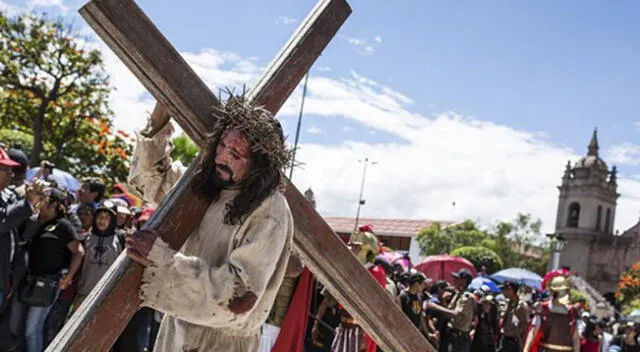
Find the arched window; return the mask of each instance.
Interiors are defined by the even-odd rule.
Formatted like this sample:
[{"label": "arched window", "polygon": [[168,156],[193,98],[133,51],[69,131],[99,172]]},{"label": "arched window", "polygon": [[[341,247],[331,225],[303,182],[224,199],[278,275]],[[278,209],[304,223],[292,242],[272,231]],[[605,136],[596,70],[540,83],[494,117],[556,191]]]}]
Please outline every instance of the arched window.
[{"label": "arched window", "polygon": [[580,205],[575,202],[570,204],[568,208],[567,227],[577,228],[579,223],[580,211]]},{"label": "arched window", "polygon": [[596,225],[595,227],[596,231],[601,231],[601,223],[602,211],[602,207],[600,204],[597,209]]},{"label": "arched window", "polygon": [[605,233],[610,233],[611,211],[611,210],[609,207],[606,212],[605,223],[605,227],[604,229]]}]

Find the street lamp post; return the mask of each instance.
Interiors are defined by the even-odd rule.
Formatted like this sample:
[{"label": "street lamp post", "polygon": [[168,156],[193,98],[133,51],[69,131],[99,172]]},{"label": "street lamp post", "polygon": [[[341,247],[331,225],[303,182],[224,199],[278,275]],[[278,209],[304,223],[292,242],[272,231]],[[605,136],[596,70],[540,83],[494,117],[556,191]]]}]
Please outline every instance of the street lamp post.
[{"label": "street lamp post", "polygon": [[[358,200],[358,204],[356,217],[355,221],[354,232],[357,232],[358,228],[361,206],[365,204],[365,200],[363,198],[363,192],[365,183],[367,168],[369,164],[369,160],[368,157],[365,157],[362,177],[360,191]],[[372,164],[370,165],[375,165],[378,163],[374,161],[370,163]],[[362,160],[358,160],[358,162],[362,163],[363,161]]]},{"label": "street lamp post", "polygon": [[564,248],[566,244],[566,240],[561,234],[557,233],[553,233],[551,234],[547,234],[551,241],[552,257],[552,265],[551,270],[555,270],[559,269],[560,259],[560,253]]}]

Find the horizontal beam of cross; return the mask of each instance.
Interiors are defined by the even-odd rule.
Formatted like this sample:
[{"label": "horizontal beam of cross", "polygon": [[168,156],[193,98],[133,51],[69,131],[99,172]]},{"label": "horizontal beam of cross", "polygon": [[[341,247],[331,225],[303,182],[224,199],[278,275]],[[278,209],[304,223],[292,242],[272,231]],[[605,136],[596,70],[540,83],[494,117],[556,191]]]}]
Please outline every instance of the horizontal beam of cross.
[{"label": "horizontal beam of cross", "polygon": [[[218,105],[218,100],[132,0],[92,0],[80,12],[85,19],[140,80],[160,104],[164,105],[181,126],[198,145],[206,148],[206,136],[215,121],[211,107]],[[384,349],[390,351],[435,351],[393,303],[387,294],[347,249],[342,242],[293,185],[288,183],[285,194],[295,219],[296,230],[294,244],[301,258],[311,270]],[[46,351],[107,351],[136,310],[140,302],[137,295],[142,268],[121,255]],[[313,10],[265,73],[249,96],[275,114],[352,11],[345,0],[321,0]],[[157,229],[161,237],[174,248],[180,248],[195,225],[199,224],[208,205],[191,192],[190,185],[194,172],[192,166],[159,207],[145,227]],[[201,153],[193,164],[200,162]]]}]

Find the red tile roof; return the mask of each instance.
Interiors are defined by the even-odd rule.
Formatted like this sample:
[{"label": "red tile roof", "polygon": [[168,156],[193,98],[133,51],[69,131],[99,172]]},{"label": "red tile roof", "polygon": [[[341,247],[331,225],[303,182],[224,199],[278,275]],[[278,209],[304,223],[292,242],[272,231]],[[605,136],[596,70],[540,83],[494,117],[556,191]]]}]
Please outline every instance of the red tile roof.
[{"label": "red tile roof", "polygon": [[[418,232],[424,228],[429,226],[437,221],[429,220],[393,219],[366,218],[361,218],[358,222],[359,225],[363,225],[367,224],[372,225],[375,233],[379,235],[410,237],[416,236]],[[337,233],[349,233],[354,230],[355,218],[343,217],[325,217],[324,219],[332,228]],[[442,221],[442,225],[449,225],[454,222]]]}]

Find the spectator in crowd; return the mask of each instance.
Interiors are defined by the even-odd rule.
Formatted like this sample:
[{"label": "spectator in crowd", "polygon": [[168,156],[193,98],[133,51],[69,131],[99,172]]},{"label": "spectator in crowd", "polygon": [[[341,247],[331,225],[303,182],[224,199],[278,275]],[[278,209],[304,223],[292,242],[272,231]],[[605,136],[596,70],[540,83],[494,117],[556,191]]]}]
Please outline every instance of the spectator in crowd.
[{"label": "spectator in crowd", "polygon": [[136,220],[136,225],[135,225],[137,229],[141,229],[144,225],[150,218],[152,216],[154,212],[154,208],[150,206],[145,206],[142,210],[139,217]]},{"label": "spectator in crowd", "polygon": [[26,174],[28,167],[28,158],[26,154],[21,150],[16,148],[12,148],[7,151],[7,153],[11,159],[20,165],[13,168],[13,173],[14,173],[11,184],[8,188],[13,191],[19,199],[23,199],[25,197],[26,189]]},{"label": "spectator in crowd", "polygon": [[448,307],[444,307],[438,304],[429,302],[427,308],[437,310],[450,319],[450,325],[447,331],[448,350],[451,352],[469,352],[471,344],[470,334],[474,318],[475,306],[476,302],[471,293],[466,290],[474,276],[469,269],[464,268],[452,274],[454,279],[455,293]]},{"label": "spectator in crowd", "polygon": [[502,292],[509,301],[502,317],[502,338],[500,344],[500,352],[517,352],[522,351],[528,330],[531,312],[526,302],[520,299],[519,294],[520,285],[512,281],[507,281],[502,286]]},{"label": "spectator in crowd", "polygon": [[116,218],[117,228],[125,233],[129,234],[133,234],[134,230],[133,223],[133,218],[132,213],[128,207],[129,206],[118,206],[117,211]]},{"label": "spectator in crowd", "polygon": [[[445,335],[445,330],[447,326],[447,320],[441,312],[437,310],[427,308],[429,302],[443,306],[447,305],[442,300],[443,296],[444,296],[449,285],[447,281],[443,280],[438,280],[431,288],[430,293],[430,297],[427,302],[424,303],[425,309],[425,318],[430,332],[431,332],[429,340],[436,346],[440,346],[441,344],[446,345],[446,341],[441,341],[441,337]],[[438,351],[446,352],[446,350],[440,350]]]},{"label": "spectator in crowd", "polygon": [[476,311],[476,323],[473,332],[473,340],[471,348],[471,351],[476,352],[495,352],[496,350],[498,322],[498,316],[496,303],[492,295],[488,294],[483,296],[478,303],[478,307]]},{"label": "spectator in crowd", "polygon": [[640,352],[640,345],[637,340],[637,333],[635,328],[633,322],[628,322],[621,326],[617,336],[613,338],[610,348],[614,346],[617,346],[621,352]]},{"label": "spectator in crowd", "polygon": [[607,324],[607,320],[605,319],[600,319],[597,323],[601,332],[601,351],[606,352],[608,351],[609,347],[611,344],[613,337],[613,336],[609,331],[609,324]]},{"label": "spectator in crowd", "polygon": [[600,334],[601,334],[600,328],[595,319],[591,318],[586,322],[584,331],[581,337],[581,345],[580,352],[601,352]]},{"label": "spectator in crowd", "polygon": [[90,231],[93,225],[94,219],[94,211],[91,205],[87,204],[84,204],[79,206],[76,212],[81,224],[80,230],[82,233],[86,233]]},{"label": "spectator in crowd", "polygon": [[63,192],[57,189],[49,189],[37,216],[29,220],[24,230],[23,237],[31,240],[28,252],[29,262],[28,271],[21,281],[17,293],[12,301],[11,314],[11,331],[20,343],[23,335],[26,340],[26,352],[42,352],[44,345],[44,324],[50,310],[56,301],[61,290],[66,289],[74,278],[80,267],[84,254],[83,246],[76,238],[75,230],[69,221],[65,218],[66,212],[65,205],[67,201],[66,196]]},{"label": "spectator in crowd", "polygon": [[420,295],[423,290],[424,282],[426,281],[426,277],[420,273],[413,273],[409,280],[409,286],[400,293],[396,300],[396,302],[404,313],[414,325],[423,333],[425,337],[429,336],[429,332],[427,328],[425,320],[423,319],[422,300]]},{"label": "spectator in crowd", "polygon": [[116,222],[116,206],[109,200],[101,202],[96,209],[94,215],[94,222],[90,232],[84,239],[83,243],[86,255],[84,256],[82,268],[78,280],[78,293],[74,302],[74,311],[80,305],[120,254],[124,248],[124,244],[122,240],[124,235],[118,233]]},{"label": "spectator in crowd", "polygon": [[42,182],[34,182],[25,192],[25,199],[20,200],[14,192],[8,190],[7,187],[12,183],[14,174],[14,169],[20,167],[19,163],[12,160],[4,149],[0,149],[0,307],[3,307],[4,299],[12,291],[11,282],[11,267],[15,253],[15,245],[18,239],[16,231],[31,215],[34,207],[39,201],[42,195]]},{"label": "spectator in crowd", "polygon": [[88,178],[87,180],[86,178],[78,191],[78,203],[71,207],[71,212],[75,213],[80,205],[85,204],[90,204],[94,210],[98,203],[102,201],[106,187],[104,183],[100,179],[96,178]]}]

